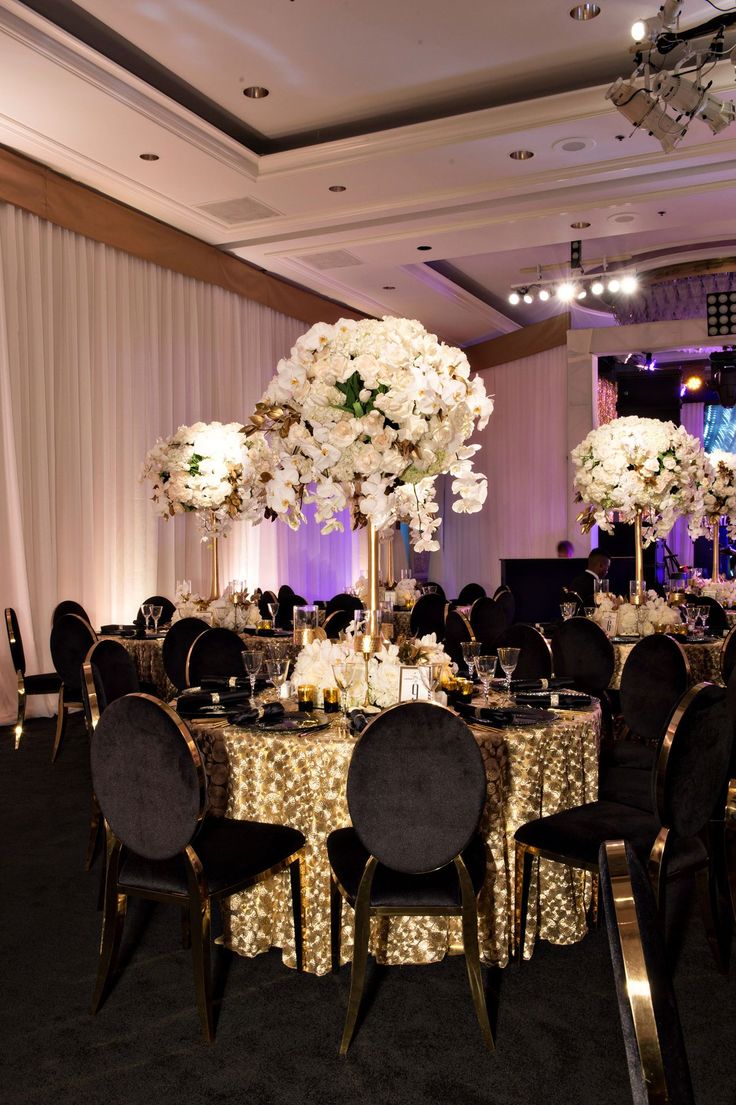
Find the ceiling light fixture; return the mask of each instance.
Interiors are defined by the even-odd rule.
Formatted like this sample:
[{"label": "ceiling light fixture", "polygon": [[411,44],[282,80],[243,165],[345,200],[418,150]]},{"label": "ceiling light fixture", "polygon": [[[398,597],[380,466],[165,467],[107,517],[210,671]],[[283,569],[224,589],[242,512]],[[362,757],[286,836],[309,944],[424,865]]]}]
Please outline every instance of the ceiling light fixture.
[{"label": "ceiling light fixture", "polygon": [[588,21],[595,18],[600,14],[601,10],[600,6],[594,3],[583,3],[578,4],[571,8],[569,14],[571,18],[577,21]]},{"label": "ceiling light fixture", "polygon": [[596,278],[590,286],[591,293],[596,296],[602,295],[604,291],[604,286],[602,282]]},{"label": "ceiling light fixture", "polygon": [[541,288],[538,293],[538,297],[540,301],[544,302],[548,301],[550,297],[550,291],[546,288]]},{"label": "ceiling light fixture", "polygon": [[139,155],[139,159],[149,162],[154,162],[160,159],[159,155],[152,153],[143,153]]},{"label": "ceiling light fixture", "polygon": [[569,282],[565,282],[557,287],[556,292],[557,298],[564,303],[568,303],[572,301],[576,294],[577,289],[575,285]]},{"label": "ceiling light fixture", "polygon": [[585,229],[591,227],[591,222],[582,220],[574,222],[569,226],[573,229]]},{"label": "ceiling light fixture", "polygon": [[573,277],[558,279],[545,279],[541,276],[532,283],[512,286],[508,298],[509,303],[515,306],[522,302],[529,305],[536,300],[546,304],[553,295],[560,301],[567,303],[586,299],[589,293],[593,296],[630,296],[638,290],[639,282],[635,273],[625,272],[608,277],[586,274],[581,270],[575,272]]},{"label": "ceiling light fixture", "polygon": [[334,193],[339,193],[347,191],[346,186],[340,185],[333,185],[329,186],[328,190]]},{"label": "ceiling light fixture", "polygon": [[704,379],[702,375],[698,374],[692,374],[686,378],[684,382],[684,387],[686,390],[691,392],[700,390],[704,384]]},{"label": "ceiling light fixture", "polygon": [[515,150],[509,153],[509,157],[512,159],[521,161],[530,159],[534,156],[534,152],[526,149],[518,149],[520,150]]},{"label": "ceiling light fixture", "polygon": [[519,304],[521,300],[521,297],[517,291],[512,291],[508,297],[509,303],[515,306]]},{"label": "ceiling light fixture", "polygon": [[261,99],[266,97],[270,94],[270,90],[262,86],[249,86],[243,89],[243,95],[248,98],[253,99]]}]

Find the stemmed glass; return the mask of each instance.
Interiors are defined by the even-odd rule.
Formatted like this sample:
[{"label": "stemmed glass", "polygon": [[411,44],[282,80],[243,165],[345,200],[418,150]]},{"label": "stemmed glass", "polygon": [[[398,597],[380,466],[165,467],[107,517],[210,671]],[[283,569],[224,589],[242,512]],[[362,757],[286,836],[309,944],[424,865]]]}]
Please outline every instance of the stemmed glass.
[{"label": "stemmed glass", "polygon": [[349,731],[348,715],[348,691],[358,673],[358,663],[355,659],[335,661],[332,666],[334,678],[341,693],[341,709],[342,713],[340,727],[344,733]]},{"label": "stemmed glass", "polygon": [[506,676],[505,689],[506,693],[510,695],[511,689],[511,677],[516,668],[520,654],[521,649],[512,647],[503,647],[498,649],[498,659]]},{"label": "stemmed glass", "polygon": [[276,625],[276,620],[279,608],[279,602],[271,602],[267,604],[269,612],[271,617],[272,625],[275,629]]},{"label": "stemmed glass", "polygon": [[287,677],[290,664],[290,660],[286,658],[265,659],[265,667],[267,676],[275,691],[274,700],[278,702],[280,695],[280,689]]},{"label": "stemmed glass", "polygon": [[610,592],[610,581],[607,579],[600,579],[600,578],[593,581],[593,587],[594,591],[593,595],[595,607],[601,604],[604,595],[608,595]]},{"label": "stemmed glass", "polygon": [[158,634],[158,623],[163,611],[163,607],[159,605],[151,605],[150,608],[151,613],[154,623],[154,635]]},{"label": "stemmed glass", "polygon": [[684,607],[685,613],[688,636],[693,637],[695,634],[696,621],[700,609],[698,604],[692,603],[686,603]]},{"label": "stemmed glass", "polygon": [[709,622],[710,611],[708,607],[704,605],[702,606],[698,605],[695,617],[695,622],[696,632],[698,636],[703,637],[706,635],[708,622]]},{"label": "stemmed glass", "polygon": [[141,611],[144,617],[144,629],[147,634],[149,627],[149,618],[151,618],[152,604],[148,603],[149,604],[142,604]]},{"label": "stemmed glass", "polygon": [[575,615],[577,606],[576,602],[563,602],[560,606],[561,612],[564,620],[570,619]]},{"label": "stemmed glass", "polygon": [[261,668],[263,660],[263,652],[259,649],[244,649],[241,654],[245,670],[249,678],[250,684],[250,697],[252,703],[255,699],[255,688],[256,678]]},{"label": "stemmed glass", "polygon": [[490,684],[496,672],[496,655],[479,655],[475,657],[474,665],[482,685],[486,705],[490,705]]},{"label": "stemmed glass", "polygon": [[425,664],[419,664],[418,670],[421,680],[429,694],[429,702],[435,702],[435,692],[441,678],[444,665],[441,663],[432,662]]},{"label": "stemmed glass", "polygon": [[477,658],[480,652],[480,641],[464,641],[461,644],[463,658],[468,669],[471,680],[473,677]]}]

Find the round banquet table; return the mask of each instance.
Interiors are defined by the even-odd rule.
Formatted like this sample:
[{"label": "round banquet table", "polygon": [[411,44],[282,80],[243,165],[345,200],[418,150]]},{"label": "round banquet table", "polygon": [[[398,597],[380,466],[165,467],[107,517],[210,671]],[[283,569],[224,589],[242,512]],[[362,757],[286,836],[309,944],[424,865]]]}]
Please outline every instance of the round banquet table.
[{"label": "round banquet table", "polygon": [[[706,643],[687,643],[680,641],[685,652],[691,669],[691,681],[693,685],[703,681],[721,683],[720,665],[723,640],[710,640]],[[618,643],[614,641],[615,664],[614,673],[609,687],[613,689],[619,689],[624,663],[637,642]]]},{"label": "round banquet table", "polygon": [[[356,738],[344,735],[334,727],[307,735],[272,733],[209,721],[194,724],[209,776],[212,811],[232,817],[292,825],[307,837],[304,878],[304,970],[321,975],[330,972],[330,872],[325,843],[329,831],[350,824],[346,800],[346,779]],[[506,966],[513,940],[515,831],[525,821],[596,799],[601,711],[595,699],[590,707],[574,711],[556,711],[556,720],[540,725],[494,729],[479,726],[472,728],[483,755],[487,778],[487,799],[480,827],[488,846],[488,875],[479,902],[479,933],[483,961]],[[295,961],[288,875],[282,874],[223,902],[223,943],[241,955],[252,956],[274,947],[282,948],[284,962],[293,968]],[[585,906],[590,894],[590,878],[586,874],[543,860],[531,888],[525,957],[530,957],[536,936],[561,945],[576,942],[586,933]],[[370,950],[379,961],[389,963],[430,963],[462,947],[460,918],[374,918]],[[352,909],[344,907],[341,943],[342,962],[351,959]]]},{"label": "round banquet table", "polygon": [[165,701],[175,698],[178,692],[167,676],[163,666],[162,647],[165,634],[148,638],[133,638],[110,634],[103,636],[117,641],[122,644],[133,659],[139,679],[154,686],[159,697]]}]

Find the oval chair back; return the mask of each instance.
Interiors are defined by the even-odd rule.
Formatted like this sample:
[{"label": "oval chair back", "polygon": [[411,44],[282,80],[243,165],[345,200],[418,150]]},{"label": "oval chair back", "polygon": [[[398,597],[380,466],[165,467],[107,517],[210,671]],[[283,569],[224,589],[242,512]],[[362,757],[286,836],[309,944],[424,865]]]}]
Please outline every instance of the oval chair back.
[{"label": "oval chair back", "polygon": [[98,640],[95,632],[86,620],[77,614],[69,613],[59,617],[53,624],[50,639],[50,650],[54,666],[64,685],[67,701],[81,702],[81,668],[90,648]]},{"label": "oval chair back", "polygon": [[145,620],[142,609],[144,605],[149,605],[161,606],[162,610],[159,620],[159,626],[162,627],[170,624],[176,609],[175,605],[172,600],[164,596],[154,595],[144,600],[139,609],[135,619],[135,624],[140,626],[145,624]]},{"label": "oval chair back", "polygon": [[506,625],[510,626],[513,622],[515,614],[515,599],[510,589],[507,588],[499,594],[495,600],[498,606],[503,612],[506,619]]},{"label": "oval chair back", "polygon": [[733,671],[736,666],[736,624],[729,632],[723,643],[720,659],[720,671],[722,680],[727,686]]},{"label": "oval chair back", "polygon": [[507,627],[497,640],[497,647],[515,647],[521,649],[514,675],[514,679],[549,679],[553,674],[551,647],[541,632],[533,626],[521,623]]},{"label": "oval chair back", "polygon": [[500,584],[495,590],[492,597],[496,599],[505,592],[510,592],[510,587],[506,584]]},{"label": "oval chair back", "polygon": [[734,729],[727,702],[726,689],[709,683],[701,683],[687,691],[678,704],[669,723],[660,748],[655,775],[655,810],[661,824],[672,830],[678,837],[689,838],[697,836],[707,825],[719,803],[723,809],[733,745]]},{"label": "oval chair back", "polygon": [[691,679],[689,662],[682,646],[671,636],[655,634],[641,639],[633,648],[625,661],[620,681],[620,699],[622,716],[633,736],[652,741],[660,739],[676,705],[690,684]]},{"label": "oval chair back", "polygon": [[266,589],[262,594],[258,601],[259,614],[262,619],[271,619],[271,613],[269,609],[269,605],[278,602],[275,592]]},{"label": "oval chair back", "polygon": [[404,703],[386,710],[365,728],[354,750],[348,774],[347,799],[352,823],[359,838],[370,854],[395,871],[414,874],[433,871],[449,863],[464,850],[477,828],[486,797],[486,776],[479,747],[466,723],[443,707],[428,703]]},{"label": "oval chair back", "polygon": [[167,632],[162,645],[162,661],[164,669],[168,678],[175,688],[180,691],[186,687],[186,662],[192,644],[200,635],[208,630],[209,626],[205,621],[194,617],[188,617],[175,622]]},{"label": "oval chair back", "polygon": [[286,585],[280,588],[278,598],[279,607],[274,628],[291,629],[293,625],[293,611],[295,606],[301,606],[306,605],[306,600],[302,597],[294,593],[291,588]]},{"label": "oval chair back", "polygon": [[567,603],[574,603],[575,607],[575,617],[585,617],[585,605],[580,595],[575,591],[563,586],[560,592],[560,604]]},{"label": "oval chair back", "polygon": [[103,712],[108,705],[127,694],[140,692],[140,683],[136,667],[131,655],[120,642],[112,639],[105,639],[95,642],[88,652],[84,663],[83,682],[89,694],[90,686],[86,671],[92,677],[94,693],[99,713]]},{"label": "oval chair back", "polygon": [[709,596],[704,595],[686,594],[684,602],[708,607],[709,613],[706,632],[716,637],[722,637],[728,630],[728,619],[724,608],[721,603]]},{"label": "oval chair back", "polygon": [[82,605],[74,600],[62,600],[55,608],[52,615],[52,626],[60,618],[68,614],[76,614],[91,625],[91,619]]},{"label": "oval chair back", "polygon": [[486,597],[486,592],[482,585],[475,583],[468,583],[463,586],[457,598],[457,604],[465,606],[471,605],[479,598]]},{"label": "oval chair back", "polygon": [[445,622],[445,629],[444,650],[459,667],[465,668],[465,662],[462,650],[462,643],[476,640],[470,621],[463,613],[456,609],[450,609],[447,614]]},{"label": "oval chair back", "polygon": [[328,614],[322,627],[327,638],[333,640],[339,639],[341,633],[354,622],[352,613],[346,610],[337,609]]},{"label": "oval chair back", "polygon": [[552,642],[553,670],[556,676],[566,676],[573,679],[576,689],[601,696],[611,682],[615,667],[615,654],[613,645],[599,625],[585,618],[573,617],[556,626],[553,631]]},{"label": "oval chair back", "polygon": [[167,705],[147,695],[131,694],[111,703],[102,714],[91,738],[91,763],[93,788],[103,814],[113,832],[123,845],[138,855],[151,860],[166,860],[180,853],[190,842],[205,814],[207,789],[203,762],[189,730]]},{"label": "oval chair back", "polygon": [[198,686],[203,678],[227,678],[245,675],[242,656],[245,646],[238,634],[226,628],[217,627],[208,629],[194,640],[190,648],[186,663],[186,687]]},{"label": "oval chair back", "polygon": [[444,597],[437,593],[425,593],[417,600],[410,613],[410,631],[413,636],[423,636],[431,633],[435,634],[438,642],[443,641],[445,633],[445,611],[446,603]]},{"label": "oval chair back", "polygon": [[434,588],[430,593],[438,595],[442,598],[444,602],[447,602],[447,599],[445,591],[441,584],[428,580],[424,586]]},{"label": "oval chair back", "polygon": [[15,671],[25,675],[26,669],[26,663],[22,639],[16,613],[13,608],[8,607],[4,609],[6,629],[12,661]]},{"label": "oval chair back", "polygon": [[364,609],[364,605],[357,596],[345,593],[341,593],[334,596],[326,603],[325,612],[326,617],[336,611],[343,611],[348,612],[351,616],[356,611],[360,611]]},{"label": "oval chair back", "polygon": [[506,610],[495,599],[484,597],[476,600],[471,610],[470,620],[473,631],[477,640],[481,642],[481,652],[485,654],[495,649],[497,639],[509,624]]}]

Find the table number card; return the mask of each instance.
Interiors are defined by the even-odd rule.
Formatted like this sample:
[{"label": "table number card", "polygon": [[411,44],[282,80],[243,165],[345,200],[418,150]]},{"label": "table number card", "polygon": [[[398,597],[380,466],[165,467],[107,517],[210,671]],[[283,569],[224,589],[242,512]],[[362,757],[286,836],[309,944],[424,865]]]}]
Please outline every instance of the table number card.
[{"label": "table number card", "polygon": [[429,691],[421,678],[418,667],[404,665],[400,666],[399,686],[399,701],[429,701]]},{"label": "table number card", "polygon": [[618,616],[614,610],[610,612],[599,615],[599,624],[608,637],[616,636]]}]

